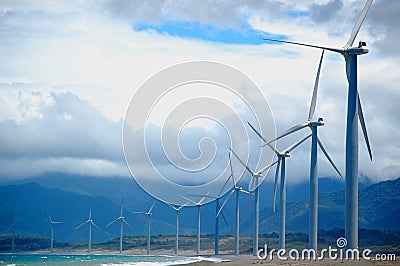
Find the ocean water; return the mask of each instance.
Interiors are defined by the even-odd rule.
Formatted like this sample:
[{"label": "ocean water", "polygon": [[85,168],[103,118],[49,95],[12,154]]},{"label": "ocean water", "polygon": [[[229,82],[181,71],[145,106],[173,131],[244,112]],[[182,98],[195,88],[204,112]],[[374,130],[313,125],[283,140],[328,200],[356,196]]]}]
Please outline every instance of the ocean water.
[{"label": "ocean water", "polygon": [[110,266],[119,265],[117,266],[130,265],[153,265],[157,266],[168,265],[180,265],[192,263],[204,260],[218,262],[221,260],[211,258],[195,257],[165,256],[147,256],[125,255],[98,255],[94,254],[86,255],[77,255],[45,254],[0,254],[0,265],[52,265],[76,265],[78,266],[83,265]]}]

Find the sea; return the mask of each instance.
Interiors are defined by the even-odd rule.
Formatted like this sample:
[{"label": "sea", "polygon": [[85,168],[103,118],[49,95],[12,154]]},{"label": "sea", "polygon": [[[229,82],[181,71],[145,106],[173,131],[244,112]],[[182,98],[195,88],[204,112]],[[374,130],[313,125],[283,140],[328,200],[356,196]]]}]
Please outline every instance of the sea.
[{"label": "sea", "polygon": [[202,261],[208,261],[217,263],[223,261],[217,258],[200,257],[165,256],[161,255],[154,256],[150,255],[143,256],[135,255],[110,255],[94,254],[78,255],[46,254],[17,254],[0,254],[0,265],[14,266],[19,265],[60,265],[93,266],[91,265],[102,266],[144,265],[148,266],[152,265],[156,266],[169,265],[182,265]]}]

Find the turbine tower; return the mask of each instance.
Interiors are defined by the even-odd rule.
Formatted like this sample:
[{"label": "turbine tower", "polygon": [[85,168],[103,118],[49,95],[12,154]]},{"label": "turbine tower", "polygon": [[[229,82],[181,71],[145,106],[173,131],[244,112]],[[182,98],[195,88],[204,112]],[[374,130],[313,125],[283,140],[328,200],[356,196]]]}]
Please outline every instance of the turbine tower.
[{"label": "turbine tower", "polygon": [[238,186],[233,174],[233,170],[232,166],[230,152],[229,154],[229,160],[231,175],[233,184],[233,188],[225,200],[218,212],[217,214],[217,218],[218,216],[226,204],[234,193],[236,194],[235,218],[235,225],[234,246],[234,254],[235,256],[239,255],[239,248],[240,226],[240,203],[239,201],[240,193],[251,195],[251,193],[247,191],[246,191],[240,186]]},{"label": "turbine tower", "polygon": [[200,209],[203,204],[204,200],[206,199],[210,192],[205,196],[203,197],[197,202],[191,199],[181,195],[178,195],[178,196],[191,202],[197,206],[197,232],[196,251],[196,255],[199,255],[200,253],[200,242],[201,232],[200,228],[201,224],[200,225],[201,217],[201,213]]},{"label": "turbine tower", "polygon": [[51,227],[51,241],[50,250],[51,254],[53,252],[54,238],[54,225],[56,224],[60,224],[64,223],[62,222],[53,221],[51,217],[47,211],[46,212],[46,213],[49,219]]},{"label": "turbine tower", "polygon": [[151,206],[149,210],[146,212],[131,212],[134,214],[142,214],[148,216],[148,232],[147,243],[147,247],[146,254],[148,255],[150,254],[150,250],[151,232],[151,221],[152,211],[156,203],[156,200]]},{"label": "turbine tower", "polygon": [[15,247],[15,230],[16,226],[14,223],[5,231],[7,232],[11,231],[12,237],[11,248],[11,252],[14,253]]},{"label": "turbine tower", "polygon": [[345,180],[346,184],[345,189],[345,234],[348,244],[347,249],[358,249],[358,126],[357,115],[360,122],[361,126],[366,143],[370,158],[372,161],[372,154],[367,133],[366,127],[357,86],[357,56],[368,53],[365,42],[360,41],[358,47],[352,47],[361,26],[373,1],[374,0],[367,0],[367,1],[358,18],[355,24],[348,40],[344,47],[337,48],[287,41],[268,39],[264,39],[266,40],[292,44],[327,50],[341,54],[344,56],[346,64],[346,73],[349,86],[348,85],[346,136],[346,147]]},{"label": "turbine tower", "polygon": [[123,248],[122,243],[123,245],[123,231],[124,223],[133,229],[133,227],[128,223],[123,215],[123,198],[121,204],[120,216],[112,221],[108,224],[105,226],[108,227],[115,222],[119,220],[120,222],[120,246],[119,253],[122,253]]},{"label": "turbine tower", "polygon": [[285,249],[285,241],[286,209],[286,180],[285,176],[286,164],[286,158],[290,157],[290,152],[296,148],[311,136],[312,134],[307,135],[307,136],[300,140],[281,152],[280,152],[269,143],[271,142],[267,140],[249,123],[250,126],[257,135],[265,142],[264,146],[267,145],[274,151],[278,158],[275,176],[274,187],[274,202],[273,207],[275,213],[276,203],[276,193],[279,170],[281,171],[280,188],[280,217],[279,221],[280,225],[279,234],[279,249]]},{"label": "turbine tower", "polygon": [[92,219],[92,214],[91,209],[90,207],[89,213],[89,217],[87,221],[85,221],[77,227],[74,229],[77,230],[87,223],[88,225],[89,223],[89,232],[88,249],[88,253],[92,252],[91,251],[92,237],[92,226],[94,226],[99,230],[101,230],[94,222]]},{"label": "turbine tower", "polygon": [[177,256],[178,252],[179,246],[179,213],[182,208],[186,206],[187,206],[188,203],[186,203],[178,207],[174,206],[171,204],[167,202],[166,203],[167,205],[176,211],[176,225],[175,242],[175,248],[174,252]]},{"label": "turbine tower", "polygon": [[249,191],[254,193],[255,199],[254,204],[255,202],[254,208],[255,212],[254,216],[253,237],[253,255],[257,255],[258,249],[259,224],[259,186],[261,185],[258,181],[264,172],[277,163],[277,161],[271,164],[264,167],[255,173],[238,157],[236,153],[232,150],[233,154],[252,176],[249,185]]},{"label": "turbine tower", "polygon": [[311,149],[310,176],[310,191],[309,204],[310,208],[309,217],[309,248],[317,251],[318,218],[318,175],[317,152],[317,144],[341,178],[342,176],[340,172],[327,152],[321,141],[317,135],[317,127],[325,125],[322,118],[312,121],[315,111],[317,96],[319,79],[324,52],[323,49],[321,56],[316,77],[310,105],[308,118],[306,122],[293,126],[279,135],[273,140],[266,143],[265,145],[298,131],[304,128],[309,127],[312,133]]},{"label": "turbine tower", "polygon": [[216,203],[215,222],[214,244],[214,254],[217,255],[219,254],[219,215],[221,214],[226,226],[228,226],[224,213],[221,211],[220,213],[219,211],[221,207],[220,202],[221,197],[223,196],[223,192],[229,180],[232,176],[232,172],[228,177],[224,184],[221,188],[219,192],[216,196],[210,195],[190,195],[193,196],[202,198],[203,197],[215,199]]}]

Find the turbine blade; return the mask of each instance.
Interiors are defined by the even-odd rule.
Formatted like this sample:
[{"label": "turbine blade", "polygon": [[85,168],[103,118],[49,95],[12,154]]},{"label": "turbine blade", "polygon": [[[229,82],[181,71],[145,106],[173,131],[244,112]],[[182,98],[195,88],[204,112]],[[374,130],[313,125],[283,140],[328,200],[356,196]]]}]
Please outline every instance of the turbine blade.
[{"label": "turbine blade", "polygon": [[151,212],[153,209],[156,203],[156,201],[154,201],[154,202],[147,213],[150,214],[151,214]]},{"label": "turbine blade", "polygon": [[247,122],[248,124],[252,129],[264,142],[269,142],[260,134],[262,133],[258,132],[259,131],[255,129],[250,122]]},{"label": "turbine blade", "polygon": [[167,202],[165,202],[168,206],[177,211],[180,209]]},{"label": "turbine blade", "polygon": [[146,215],[148,213],[144,212],[130,212],[133,214],[142,214]]},{"label": "turbine blade", "polygon": [[97,229],[101,231],[103,230],[99,227],[92,221],[91,224],[97,228]]},{"label": "turbine blade", "polygon": [[217,215],[218,217],[220,213],[228,201],[235,191],[234,188],[229,194],[225,200],[221,207],[217,213],[216,217]]},{"label": "turbine blade", "polygon": [[358,96],[358,115],[360,123],[364,137],[367,147],[370,159],[372,162],[372,153],[371,149],[367,132],[367,130],[364,118],[361,104],[359,94]]},{"label": "turbine blade", "polygon": [[309,113],[308,120],[311,121],[315,111],[317,97],[317,93],[319,84],[319,80],[322,63],[323,58],[325,49],[324,51],[323,49],[322,52],[319,64],[315,81],[314,86],[314,88],[311,101]]},{"label": "turbine blade", "polygon": [[289,153],[296,148],[311,136],[312,135],[311,133],[305,137],[291,146],[287,148],[284,152],[285,153]]},{"label": "turbine blade", "polygon": [[53,223],[53,221],[49,214],[47,210],[46,209],[46,213],[51,223]]},{"label": "turbine blade", "polygon": [[92,212],[91,208],[90,207],[89,214],[89,219],[87,220],[91,220]]},{"label": "turbine blade", "polygon": [[134,230],[134,228],[124,219],[121,220],[126,224],[132,229]]},{"label": "turbine blade", "polygon": [[228,224],[225,216],[222,210],[221,209],[221,214],[223,218],[225,225],[228,226]]},{"label": "turbine blade", "polygon": [[[231,159],[231,153],[229,153],[229,162],[231,174],[232,179],[233,183],[234,188],[236,185],[236,181],[233,174],[234,173]],[[233,150],[231,149],[230,149],[231,151]]]},{"label": "turbine blade", "polygon": [[[304,122],[306,123],[299,124],[294,126],[290,128],[278,135],[275,139],[268,142],[267,144],[268,144],[277,140],[288,135],[293,133],[306,127],[309,125],[309,122]],[[264,146],[266,145],[265,143]]]},{"label": "turbine blade", "polygon": [[368,0],[365,5],[360,14],[354,26],[350,36],[345,46],[345,48],[348,48],[352,46],[356,37],[363,22],[366,16],[373,1],[374,0]]},{"label": "turbine blade", "polygon": [[278,162],[279,161],[276,161],[271,164],[264,167],[257,172],[256,175],[260,175],[268,169],[270,168]]},{"label": "turbine blade", "polygon": [[84,222],[75,228],[75,230],[77,230],[82,227],[82,226],[88,222],[89,221],[86,221]]},{"label": "turbine blade", "polygon": [[121,206],[120,215],[122,218],[123,214],[123,199],[122,197]]},{"label": "turbine blade", "polygon": [[268,145],[271,149],[272,150],[278,155],[279,155],[279,151],[276,150],[274,146],[270,145],[270,142],[263,137],[260,132],[259,132],[248,122],[249,125],[256,134],[265,142],[262,146],[262,147],[266,145]]},{"label": "turbine blade", "polygon": [[177,195],[182,198],[187,200],[188,201],[192,202],[193,204],[198,205],[198,203],[191,199],[186,197],[179,194]]},{"label": "turbine blade", "polygon": [[119,220],[119,218],[117,218],[115,219],[106,225],[106,227],[110,226],[110,225]]},{"label": "turbine blade", "polygon": [[253,196],[253,194],[243,189],[239,189],[239,192],[252,196]]},{"label": "turbine blade", "polygon": [[217,198],[221,196],[221,194],[225,188],[225,187],[229,181],[230,179],[233,175],[233,174],[232,172],[230,176],[229,174],[229,176],[222,187],[217,195]]},{"label": "turbine blade", "polygon": [[[239,161],[247,170],[253,177],[254,174],[247,165],[245,165],[243,161],[237,156],[235,152],[231,149],[231,150],[234,155]],[[235,185],[236,187],[236,184]]]},{"label": "turbine blade", "polygon": [[276,169],[274,185],[274,189],[273,202],[273,210],[275,213],[276,207],[276,198],[277,184],[278,178],[280,167],[281,157],[278,157],[278,163]]},{"label": "turbine blade", "polygon": [[279,40],[266,38],[261,38],[264,40],[275,42],[277,42],[291,44],[303,46],[314,48],[323,49],[335,52],[342,53],[344,52],[344,49],[342,48],[337,48],[325,46],[322,46],[310,44],[296,42],[288,41]]},{"label": "turbine blade", "polygon": [[319,146],[323,152],[325,156],[329,161],[330,163],[339,175],[341,178],[342,176],[342,175],[336,166],[326,150],[321,141],[319,138],[320,137],[317,137],[317,141]]}]

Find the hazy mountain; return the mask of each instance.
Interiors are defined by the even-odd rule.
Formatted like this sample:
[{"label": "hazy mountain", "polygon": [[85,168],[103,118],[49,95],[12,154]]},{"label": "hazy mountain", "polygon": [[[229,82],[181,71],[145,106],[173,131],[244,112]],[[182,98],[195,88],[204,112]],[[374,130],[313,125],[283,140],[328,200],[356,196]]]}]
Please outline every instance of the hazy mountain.
[{"label": "hazy mountain", "polygon": [[[147,217],[142,215],[133,215],[130,211],[147,211],[155,200],[145,193],[136,183],[133,179],[113,178],[100,178],[80,177],[54,174],[19,181],[12,184],[0,186],[0,232],[4,232],[13,222],[17,226],[15,231],[20,234],[26,234],[50,237],[50,228],[48,219],[45,211],[49,212],[54,220],[66,222],[56,227],[55,233],[58,240],[65,241],[87,241],[87,226],[82,227],[79,231],[76,227],[88,218],[90,206],[96,224],[104,229],[106,224],[118,217],[122,196],[124,200],[124,213],[128,221],[135,229],[126,227],[126,235],[146,235]],[[360,227],[378,229],[400,229],[400,197],[398,192],[400,188],[400,179],[392,181],[386,181],[360,188]],[[344,227],[344,183],[336,179],[322,178],[320,182],[319,207],[319,229],[325,229]],[[287,226],[287,231],[308,232],[308,183],[288,185]],[[261,198],[260,233],[277,231],[278,225],[278,213],[272,213],[272,197],[273,187],[270,182],[265,182],[260,189]],[[159,201],[153,211],[153,234],[173,234],[175,229],[175,211]],[[182,208],[180,222],[181,234],[196,234],[196,214],[197,208],[193,207]],[[213,233],[215,217],[215,202],[201,206],[202,233]],[[241,234],[251,234],[252,224],[248,209],[249,203],[249,196],[241,195]],[[220,226],[222,233],[233,234],[234,216],[234,199],[233,196],[224,209],[225,216],[228,223],[228,228],[221,219]],[[112,225],[101,232],[94,228],[93,237],[95,242],[117,237],[120,228],[116,225]]]},{"label": "hazy mountain", "polygon": [[[400,230],[400,178],[397,179],[376,183],[359,190],[359,227],[362,228],[386,230]],[[319,195],[319,229],[344,228],[344,206],[345,202],[344,189],[332,192],[321,192]],[[287,208],[286,225],[287,231],[308,232],[309,206],[308,197],[304,200],[288,203]],[[273,231],[277,232],[279,227],[279,215],[278,211],[274,214],[272,206],[262,210],[260,214],[260,232],[266,232]],[[279,201],[277,201],[277,211],[279,208]],[[244,230],[244,233],[250,233],[251,231]],[[248,224],[247,220],[244,225]],[[248,226],[243,227],[248,229]]]}]

